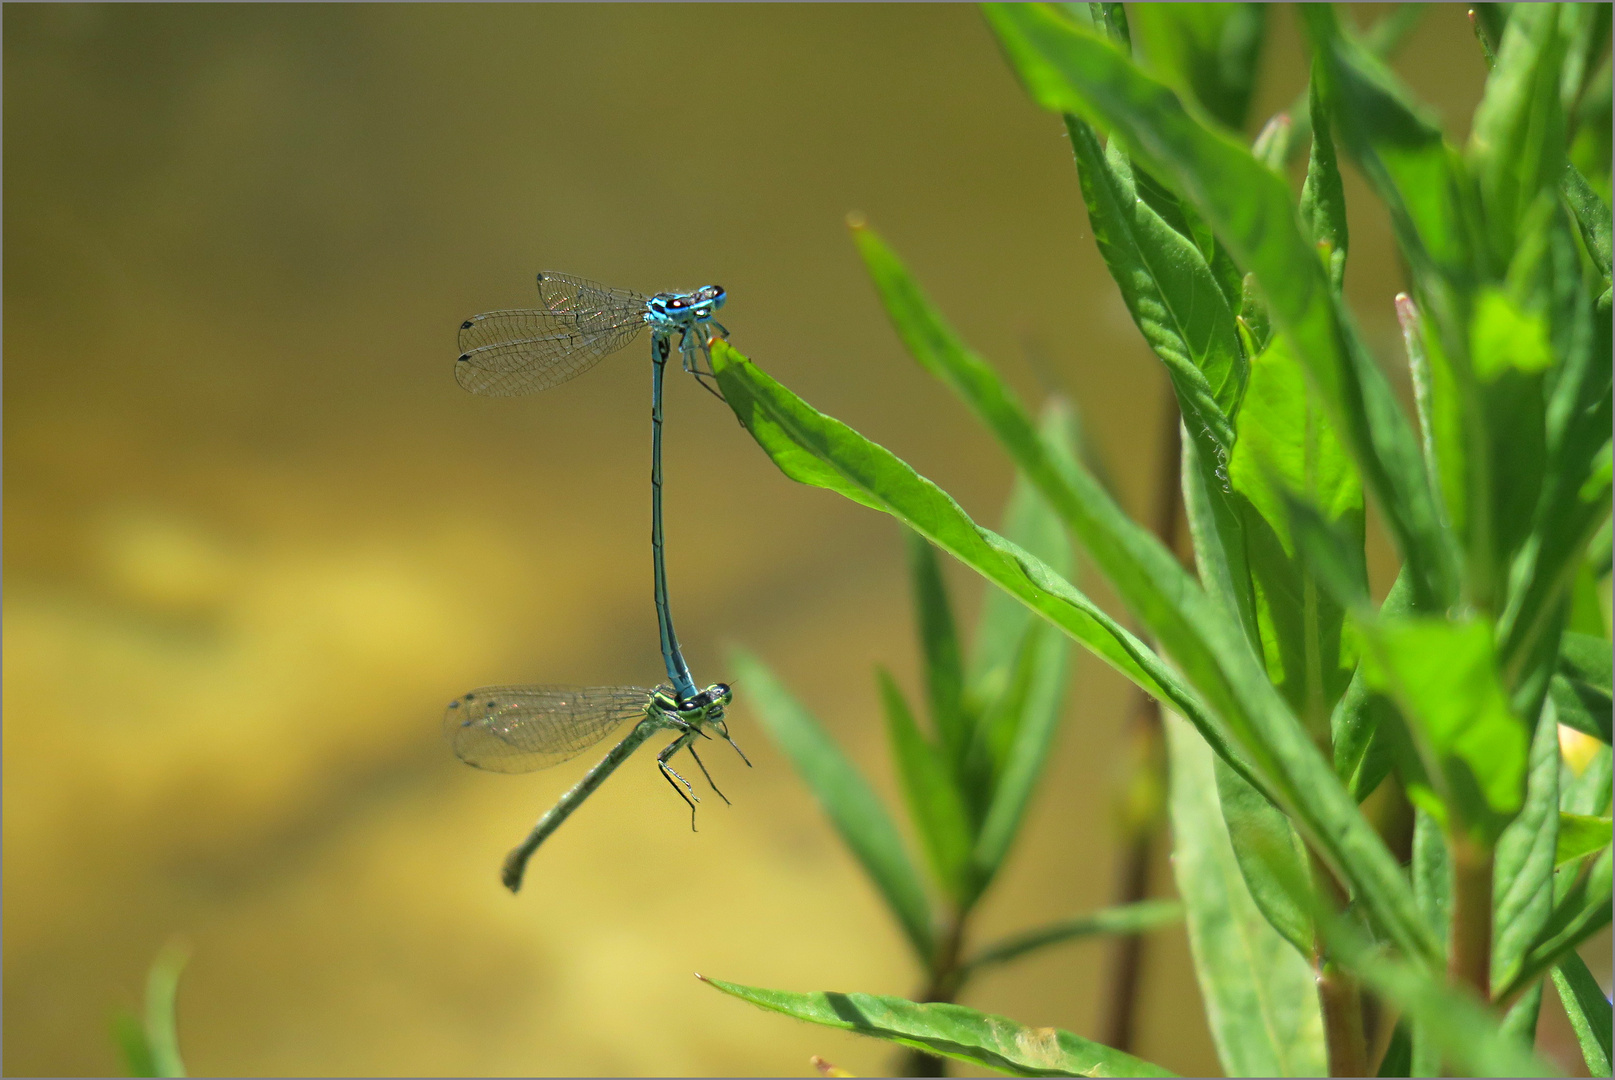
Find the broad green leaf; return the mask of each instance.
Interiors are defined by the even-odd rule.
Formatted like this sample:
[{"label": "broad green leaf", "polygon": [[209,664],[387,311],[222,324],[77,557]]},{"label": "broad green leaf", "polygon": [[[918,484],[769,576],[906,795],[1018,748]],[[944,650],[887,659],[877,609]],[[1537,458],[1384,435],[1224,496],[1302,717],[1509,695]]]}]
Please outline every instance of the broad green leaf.
[{"label": "broad green leaf", "polygon": [[981,949],[961,966],[971,974],[984,967],[1007,962],[1048,946],[1100,935],[1138,934],[1181,921],[1184,916],[1183,904],[1173,900],[1147,900],[1105,909],[1013,935]]},{"label": "broad green leaf", "polygon": [[930,742],[918,727],[900,689],[888,671],[880,667],[878,677],[890,745],[910,815],[936,879],[955,906],[961,906],[970,888],[969,879],[972,832],[966,811],[941,749]]},{"label": "broad green leaf", "polygon": [[1322,1024],[1311,966],[1271,927],[1249,895],[1222,819],[1212,756],[1194,732],[1179,717],[1166,715],[1170,764],[1174,875],[1186,910],[1191,948],[1208,1020],[1224,1070],[1229,1076],[1323,1075],[1325,1067]]},{"label": "broad green leaf", "polygon": [[1571,953],[1553,969],[1553,981],[1575,1032],[1590,1076],[1609,1076],[1612,1068],[1612,1021],[1611,1004],[1585,963],[1577,954]]},{"label": "broad green leaf", "polygon": [[[1462,622],[1415,618],[1379,620],[1362,628],[1370,684],[1394,697],[1408,721],[1429,781],[1435,785],[1447,828],[1463,830],[1489,849],[1523,802],[1528,740],[1525,726],[1513,715],[1497,675],[1490,626],[1477,618]],[[1410,796],[1418,792],[1410,783]]]},{"label": "broad green leaf", "polygon": [[1441,530],[1413,436],[1382,373],[1335,307],[1324,269],[1301,231],[1285,180],[1257,161],[1246,148],[1194,121],[1173,93],[1099,38],[1070,24],[1040,5],[990,5],[987,15],[1012,65],[1040,105],[1107,128],[1128,153],[1136,168],[1145,168],[1203,216],[1240,266],[1256,275],[1276,326],[1288,332],[1337,430],[1350,448],[1367,485],[1376,492],[1394,537],[1412,567],[1421,608],[1442,607],[1457,587],[1455,551]]},{"label": "broad green leaf", "polygon": [[1019,831],[1023,816],[1044,766],[1061,717],[1069,659],[1067,638],[1040,622],[1028,626],[1022,641],[1027,659],[1024,692],[1014,697],[1016,717],[1009,739],[996,772],[993,794],[980,828],[973,855],[978,880],[985,883],[995,876]]},{"label": "broad green leaf", "polygon": [[1326,102],[1320,92],[1315,78],[1309,81],[1308,106],[1312,121],[1312,145],[1299,205],[1300,218],[1314,240],[1327,253],[1330,284],[1337,295],[1342,291],[1349,236],[1343,185],[1336,156]]},{"label": "broad green leaf", "polygon": [[947,751],[952,770],[963,781],[964,756],[971,737],[972,721],[965,713],[962,651],[951,606],[935,552],[922,536],[907,530],[910,572],[930,711],[943,747]]},{"label": "broad green leaf", "polygon": [[954,1004],[919,1004],[899,998],[857,993],[816,992],[798,993],[747,986],[697,975],[703,981],[725,993],[771,1011],[821,1025],[881,1039],[1018,1076],[1079,1076],[1116,1077],[1172,1075],[1148,1062],[1055,1028],[1030,1028],[1004,1018]]},{"label": "broad green leaf", "polygon": [[114,1019],[114,1034],[124,1055],[127,1068],[132,1076],[149,1077],[182,1077],[186,1074],[178,1043],[176,1016],[178,981],[188,959],[188,951],[178,944],[169,944],[159,953],[148,972],[143,1020],[122,1012]]},{"label": "broad green leaf", "polygon": [[[1494,986],[1506,983],[1551,916],[1559,821],[1559,739],[1553,708],[1543,708],[1531,744],[1526,797],[1522,810],[1500,835],[1494,860],[1492,978]],[[1527,1026],[1534,1033],[1534,1015]]]},{"label": "broad green leaf", "polygon": [[1266,6],[1258,3],[1204,3],[1196,4],[1133,4],[1132,19],[1150,68],[1182,95],[1194,99],[1209,115],[1228,128],[1238,131],[1245,126],[1266,28]]},{"label": "broad green leaf", "polygon": [[713,348],[714,368],[724,395],[737,417],[786,475],[797,481],[827,488],[893,515],[1069,634],[1143,689],[1204,725],[1211,738],[1217,738],[1216,723],[1196,695],[1153,651],[1035,557],[971,521],[954,500],[898,458],[841,423],[813,409],[726,344],[718,341]]},{"label": "broad green leaf", "polygon": [[1305,879],[1309,872],[1305,847],[1288,818],[1219,759],[1215,760],[1215,776],[1221,810],[1232,849],[1250,897],[1269,923],[1306,959],[1311,959],[1316,944],[1310,913],[1295,903],[1290,890],[1277,877]]},{"label": "broad green leaf", "polygon": [[[1222,756],[1289,812],[1323,856],[1351,885],[1360,905],[1412,956],[1427,957],[1435,950],[1394,860],[1269,682],[1238,628],[1222,617],[1172,555],[1153,536],[1129,520],[1092,477],[1075,464],[1052,461],[1018,406],[991,369],[979,363],[948,372],[968,401],[988,422],[1135,612],[1168,648],[1217,712],[1212,713],[1164,672],[1157,657],[1062,579],[1002,539],[974,525],[951,499],[885,450],[802,402],[720,341],[713,348],[714,369],[730,405],[766,451],[776,438],[788,439],[833,469],[831,484],[876,495],[913,528],[1022,599],[1109,661],[1120,652],[1130,663],[1116,665],[1126,674],[1144,675],[1160,692],[1133,675],[1135,681],[1191,719]],[[769,424],[754,426],[746,421],[755,413],[765,413]],[[1262,772],[1252,773],[1243,753],[1256,759]],[[1230,747],[1228,728],[1238,733],[1239,751]],[[822,471],[807,482],[823,482]]]},{"label": "broad green leaf", "polygon": [[1609,846],[1612,838],[1612,822],[1610,817],[1596,817],[1561,813],[1558,817],[1558,834],[1554,859],[1555,868],[1569,863]]},{"label": "broad green leaf", "polygon": [[1505,1000],[1526,988],[1589,936],[1611,923],[1611,851],[1607,848],[1596,860],[1568,865],[1556,872],[1556,899],[1552,915],[1527,954],[1509,984],[1495,991],[1495,997]]},{"label": "broad green leaf", "polygon": [[1486,286],[1477,295],[1470,329],[1471,363],[1475,376],[1483,382],[1494,382],[1507,372],[1516,371],[1529,374],[1543,371],[1552,365],[1553,357],[1548,327],[1543,315],[1523,310],[1504,290]]},{"label": "broad green leaf", "polygon": [[931,911],[922,884],[899,833],[878,796],[813,715],[787,690],[761,661],[743,650],[734,650],[730,662],[771,739],[780,747],[822,806],[834,827],[875,884],[922,960],[929,963],[935,947]]},{"label": "broad green leaf", "polygon": [[1364,524],[1361,483],[1355,470],[1325,418],[1309,399],[1302,370],[1282,333],[1252,363],[1250,385],[1236,425],[1240,436],[1227,472],[1242,514],[1262,646],[1268,675],[1309,730],[1323,736],[1332,709],[1350,680],[1354,662],[1341,641],[1344,613],[1339,603],[1315,580],[1291,533],[1287,496],[1303,499],[1355,550],[1363,546]]},{"label": "broad green leaf", "polygon": [[1439,1046],[1442,1056],[1457,1075],[1484,1076],[1551,1076],[1555,1073],[1516,1038],[1504,1032],[1489,1009],[1470,995],[1448,987],[1435,975],[1383,954],[1358,930],[1340,917],[1328,916],[1321,919],[1332,953],[1380,996],[1415,1021]]}]

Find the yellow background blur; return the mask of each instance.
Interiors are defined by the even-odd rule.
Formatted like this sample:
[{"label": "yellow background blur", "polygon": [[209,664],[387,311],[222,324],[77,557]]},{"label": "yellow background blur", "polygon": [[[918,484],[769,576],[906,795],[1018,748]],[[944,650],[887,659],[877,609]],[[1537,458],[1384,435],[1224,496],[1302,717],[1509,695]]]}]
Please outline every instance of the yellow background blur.
[{"label": "yellow background blur", "polygon": [[[492,682],[651,683],[659,678],[649,570],[645,343],[555,392],[510,401],[473,398],[454,385],[455,326],[470,313],[534,302],[533,271],[557,269],[644,291],[722,282],[735,344],[808,399],[894,449],[990,523],[1006,495],[1011,470],[973,420],[900,352],[844,235],[843,214],[858,208],[894,243],[961,330],[1035,400],[1034,355],[1073,393],[1129,507],[1145,511],[1162,381],[1096,255],[1059,121],[1027,103],[971,6],[5,6],[4,1049],[8,1074],[116,1072],[108,1015],[137,1001],[148,963],[173,935],[194,950],[180,995],[182,1049],[194,1073],[794,1073],[816,1052],[861,1073],[889,1068],[890,1048],[753,1010],[696,983],[692,971],[781,988],[914,992],[918,975],[878,900],[738,695],[731,726],[757,766],[710,758],[735,806],[703,802],[699,835],[642,754],[540,851],[519,898],[498,886],[499,859],[585,764],[518,779],[465,769],[439,740],[442,703]],[[900,530],[893,521],[781,478],[720,404],[680,377],[668,401],[668,538],[674,609],[698,680],[723,679],[725,647],[743,643],[775,666],[890,796],[871,673],[879,661],[917,688]],[[1083,657],[1059,746],[1021,842],[978,920],[987,936],[1104,905],[1112,887],[1109,819],[1126,687]],[[974,984],[967,1004],[1093,1034],[1102,950],[1089,943],[1046,953]],[[1152,938],[1138,1052],[1178,1071],[1215,1070],[1181,930]],[[1432,11],[1398,65],[1461,133],[1484,73],[1457,8]],[[1370,335],[1392,357],[1394,261],[1384,227],[1355,185],[1352,285]],[[1289,14],[1279,14],[1256,113],[1286,105],[1305,78]],[[980,586],[949,568],[967,621]]]}]

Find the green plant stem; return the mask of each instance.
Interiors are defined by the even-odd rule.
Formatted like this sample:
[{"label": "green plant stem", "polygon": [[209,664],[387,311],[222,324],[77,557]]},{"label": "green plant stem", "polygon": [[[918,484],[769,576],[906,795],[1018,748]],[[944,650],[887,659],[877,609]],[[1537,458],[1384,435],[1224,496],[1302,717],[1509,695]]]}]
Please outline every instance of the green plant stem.
[{"label": "green plant stem", "polygon": [[[1106,1045],[1126,1052],[1132,1048],[1144,948],[1144,935],[1120,935],[1112,946],[1100,1039]],[[1178,520],[1182,512],[1180,414],[1173,386],[1166,382],[1160,436],[1160,462],[1155,493],[1153,531],[1169,550],[1177,551]],[[1133,773],[1128,782],[1130,792],[1142,784],[1157,792],[1165,789],[1165,742],[1159,702],[1146,693],[1135,688],[1128,733],[1132,751]],[[1112,902],[1129,905],[1148,898],[1149,874],[1154,839],[1164,820],[1159,806],[1147,820],[1127,820]]]},{"label": "green plant stem", "polygon": [[[1315,939],[1312,959],[1322,1019],[1329,1076],[1368,1076],[1368,1051],[1363,1020],[1363,999],[1358,981],[1331,959],[1320,930]],[[1309,853],[1314,888],[1327,899],[1331,909],[1337,913],[1346,906],[1346,895],[1337,880],[1315,853]]]},{"label": "green plant stem", "polygon": [[[937,947],[932,962],[928,985],[915,1000],[924,1003],[953,1003],[963,983],[966,973],[960,962],[968,912],[961,912],[952,916],[937,941]],[[948,1059],[917,1049],[906,1050],[901,1059],[898,1075],[918,1077],[942,1077],[948,1075]]]},{"label": "green plant stem", "polygon": [[1453,860],[1453,886],[1450,921],[1451,933],[1448,955],[1448,978],[1451,985],[1467,987],[1487,1003],[1491,1002],[1490,985],[1494,856],[1492,850],[1461,836],[1448,838]]}]

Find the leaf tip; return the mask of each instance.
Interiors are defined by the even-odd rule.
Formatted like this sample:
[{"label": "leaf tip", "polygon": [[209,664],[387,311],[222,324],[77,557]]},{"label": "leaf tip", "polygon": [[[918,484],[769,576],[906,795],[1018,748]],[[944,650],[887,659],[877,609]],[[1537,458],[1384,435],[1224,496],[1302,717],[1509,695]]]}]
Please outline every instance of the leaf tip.
[{"label": "leaf tip", "polygon": [[862,212],[854,210],[849,212],[845,217],[845,221],[848,228],[856,232],[867,228],[868,223],[866,217]]}]

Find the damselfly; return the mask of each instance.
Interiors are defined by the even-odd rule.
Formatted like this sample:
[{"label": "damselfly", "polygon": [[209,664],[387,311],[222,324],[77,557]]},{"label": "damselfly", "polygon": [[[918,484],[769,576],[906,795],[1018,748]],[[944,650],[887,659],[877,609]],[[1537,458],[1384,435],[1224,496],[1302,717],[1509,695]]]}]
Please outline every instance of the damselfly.
[{"label": "damselfly", "polygon": [[597,743],[628,719],[640,717],[631,731],[538,821],[525,840],[505,858],[502,882],[513,892],[519,890],[527,861],[545,839],[645,741],[663,729],[679,733],[657,756],[657,768],[692,809],[692,828],[695,798],[688,782],[668,764],[679,751],[688,749],[710,784],[712,779],[694,749],[695,738],[711,738],[704,729],[711,728],[732,745],[723,714],[732,697],[729,686],[720,683],[684,700],[664,688],[520,686],[480,688],[452,701],[445,712],[445,731],[458,757],[469,764],[495,772],[518,773],[538,770],[566,761]]},{"label": "damselfly", "polygon": [[654,592],[663,658],[671,686],[657,689],[524,686],[481,688],[453,701],[445,712],[445,728],[459,758],[491,771],[524,772],[556,765],[595,744],[626,719],[641,716],[630,733],[537,823],[525,841],[507,856],[502,879],[513,892],[519,889],[526,862],[537,848],[640,744],[660,730],[677,731],[679,736],[657,756],[658,768],[693,810],[697,800],[689,784],[667,762],[686,748],[712,783],[692,744],[711,727],[740,752],[729,735],[722,714],[732,695],[721,682],[698,692],[674,633],[666,581],[662,519],[662,384],[673,333],[677,332],[684,369],[701,379],[712,374],[698,365],[697,354],[706,355],[711,333],[728,333],[713,317],[727,297],[721,286],[707,286],[690,293],[660,293],[650,297],[565,275],[541,272],[537,279],[543,308],[489,312],[466,320],[461,327],[456,379],[470,392],[504,397],[543,390],[569,380],[630,343],[645,326],[652,334],[652,539]]}]

